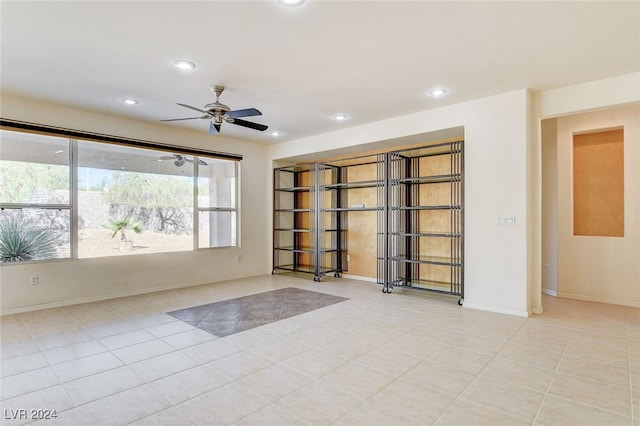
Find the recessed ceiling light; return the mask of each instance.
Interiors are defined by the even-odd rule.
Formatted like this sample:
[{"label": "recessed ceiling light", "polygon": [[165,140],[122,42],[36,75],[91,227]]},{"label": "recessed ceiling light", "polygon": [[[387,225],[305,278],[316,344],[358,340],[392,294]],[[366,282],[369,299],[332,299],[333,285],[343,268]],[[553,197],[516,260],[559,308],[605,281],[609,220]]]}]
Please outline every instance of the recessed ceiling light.
[{"label": "recessed ceiling light", "polygon": [[137,99],[131,98],[125,98],[121,101],[128,105],[134,105],[139,104],[139,101]]},{"label": "recessed ceiling light", "polygon": [[60,154],[64,152],[64,150],[58,150],[54,151],[54,154]]},{"label": "recessed ceiling light", "polygon": [[281,131],[275,130],[270,132],[270,135],[274,137],[282,136],[283,133]]},{"label": "recessed ceiling light", "polygon": [[177,60],[173,62],[174,66],[182,70],[192,70],[196,68],[196,66],[193,62],[186,60]]},{"label": "recessed ceiling light", "polygon": [[343,121],[347,119],[348,117],[348,115],[340,113],[332,116],[332,119],[336,121]]},{"label": "recessed ceiling light", "polygon": [[429,96],[434,97],[441,97],[447,93],[447,90],[443,88],[435,88],[433,89],[432,89],[428,92]]},{"label": "recessed ceiling light", "polygon": [[303,4],[305,0],[277,0],[278,2],[279,3],[286,6],[299,6]]}]

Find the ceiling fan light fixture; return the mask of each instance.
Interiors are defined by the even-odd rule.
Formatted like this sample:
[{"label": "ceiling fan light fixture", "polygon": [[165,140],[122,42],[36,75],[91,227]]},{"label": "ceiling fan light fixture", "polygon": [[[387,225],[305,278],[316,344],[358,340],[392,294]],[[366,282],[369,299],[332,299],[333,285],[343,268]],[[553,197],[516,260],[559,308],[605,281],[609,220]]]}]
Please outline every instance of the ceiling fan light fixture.
[{"label": "ceiling fan light fixture", "polygon": [[277,0],[278,3],[285,6],[294,7],[299,6],[303,4],[305,0]]},{"label": "ceiling fan light fixture", "polygon": [[270,135],[274,137],[278,137],[283,135],[283,132],[276,130],[274,130],[270,132]]},{"label": "ceiling fan light fixture", "polygon": [[205,119],[210,120],[209,129],[209,134],[215,134],[219,133],[223,122],[229,123],[259,131],[264,131],[268,129],[267,125],[241,119],[240,117],[249,117],[263,115],[260,111],[255,108],[249,108],[237,110],[233,110],[228,106],[220,103],[219,98],[225,88],[223,85],[211,85],[210,90],[216,95],[216,101],[205,105],[204,109],[181,103],[177,103],[177,105],[199,112],[202,116],[159,120],[162,122],[168,122],[199,119]]},{"label": "ceiling fan light fixture", "polygon": [[432,97],[437,98],[444,96],[447,92],[447,90],[443,88],[435,88],[430,90],[429,90],[428,94]]},{"label": "ceiling fan light fixture", "polygon": [[128,105],[135,105],[139,104],[139,100],[132,98],[126,98],[122,99],[122,102]]},{"label": "ceiling fan light fixture", "polygon": [[335,121],[341,122],[346,120],[349,118],[347,114],[339,113],[334,115],[333,114],[332,119]]},{"label": "ceiling fan light fixture", "polygon": [[177,68],[183,70],[187,70],[187,71],[195,69],[196,67],[195,63],[192,62],[187,60],[177,60],[173,62],[173,65]]}]

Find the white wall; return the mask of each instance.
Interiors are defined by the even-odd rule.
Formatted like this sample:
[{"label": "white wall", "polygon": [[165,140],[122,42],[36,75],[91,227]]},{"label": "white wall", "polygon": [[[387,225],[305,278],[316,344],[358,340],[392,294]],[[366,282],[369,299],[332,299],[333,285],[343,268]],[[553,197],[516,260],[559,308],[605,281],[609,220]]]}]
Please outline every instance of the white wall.
[{"label": "white wall", "polygon": [[616,106],[634,103],[640,101],[640,72],[614,77],[571,86],[548,90],[536,93],[533,100],[535,116],[542,119],[567,115],[579,112],[584,112]]},{"label": "white wall", "polygon": [[[272,146],[270,153],[272,162],[316,154],[316,158],[328,158],[335,152],[346,147],[361,147],[364,152],[371,146],[381,147],[381,141],[392,140],[387,146],[406,144],[406,140],[416,141],[416,136],[455,127],[464,126],[465,141],[465,306],[525,316],[530,312],[527,251],[528,211],[527,205],[529,114],[529,94],[525,89],[504,94],[431,110]],[[495,226],[495,216],[516,216],[516,226]]]},{"label": "white wall", "polygon": [[[96,114],[4,96],[2,100],[2,117],[114,135],[177,144],[187,141],[194,147],[211,148],[215,140],[215,150],[243,154],[242,171],[242,247],[183,253],[144,255],[0,267],[0,306],[3,313],[65,303],[111,297],[266,273],[271,270],[271,193],[270,176],[272,163],[302,157],[326,158],[341,150],[356,151],[417,142],[420,136],[456,127],[464,127],[466,146],[466,173],[465,306],[521,315],[541,310],[542,181],[541,119],[640,101],[640,72],[609,79],[535,93],[530,101],[528,92],[523,90],[449,106],[267,147],[241,141],[212,138],[205,134]],[[516,227],[497,227],[494,222],[497,215],[516,215]],[[42,285],[35,287],[26,285],[30,274],[40,274]],[[240,252],[244,261],[238,264],[235,258]]]},{"label": "white wall", "polygon": [[541,123],[542,151],[542,204],[541,208],[542,212],[542,291],[550,295],[556,296],[558,291],[557,284],[558,267],[557,262],[558,253],[557,246],[558,224],[557,211],[558,207],[557,184],[557,119],[553,118],[545,120]]},{"label": "white wall", "polygon": [[[557,119],[557,183],[558,203],[557,207],[558,219],[558,296],[640,307],[640,105],[625,107],[572,115]],[[572,184],[572,155],[573,133],[624,126],[624,237],[594,237],[573,235]]]},{"label": "white wall", "polygon": [[620,76],[559,88],[536,92],[532,98],[532,134],[531,141],[534,155],[530,157],[530,166],[532,170],[530,213],[534,227],[530,235],[530,261],[533,266],[530,293],[532,307],[538,306],[541,311],[542,273],[544,275],[542,229],[542,139],[541,120],[569,115],[581,112],[587,112],[636,103],[640,102],[640,72]]},{"label": "white wall", "polygon": [[[204,132],[195,132],[87,112],[3,95],[2,118],[132,138],[232,153],[242,154],[240,207],[241,211],[241,247],[212,249],[187,252],[148,254],[15,265],[3,265],[0,269],[0,312],[4,314],[48,307],[199,284],[263,274],[270,272],[269,262],[271,226],[268,215],[265,210],[270,198],[267,176],[272,172],[266,159],[268,150],[266,146],[217,136],[213,137]],[[30,286],[28,280],[30,275],[40,275],[40,286]],[[242,255],[241,262],[236,261],[238,255]]]}]

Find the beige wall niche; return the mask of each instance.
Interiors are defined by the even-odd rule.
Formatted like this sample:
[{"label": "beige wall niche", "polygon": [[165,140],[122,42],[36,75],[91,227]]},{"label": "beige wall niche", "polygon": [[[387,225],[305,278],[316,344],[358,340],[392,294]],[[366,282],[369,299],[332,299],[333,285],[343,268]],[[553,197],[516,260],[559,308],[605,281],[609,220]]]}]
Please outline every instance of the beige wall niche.
[{"label": "beige wall niche", "polygon": [[[626,106],[556,118],[557,152],[557,169],[545,168],[544,183],[556,173],[557,197],[554,201],[552,191],[543,193],[543,205],[557,205],[557,296],[631,306],[640,306],[640,213],[640,139],[640,105]],[[623,236],[595,236],[573,235],[573,145],[574,135],[593,133],[595,129],[611,130],[624,129],[624,158],[623,163],[624,193],[624,232]],[[543,259],[547,259],[549,247],[543,242]],[[552,238],[547,229],[542,231],[545,238]],[[544,223],[552,225],[553,219]],[[547,161],[550,156],[543,156]],[[547,135],[555,133],[550,130]],[[543,140],[543,146],[548,142]]]},{"label": "beige wall niche", "polygon": [[574,134],[573,139],[573,229],[574,235],[591,236],[603,236],[624,237],[624,129],[618,129]]}]

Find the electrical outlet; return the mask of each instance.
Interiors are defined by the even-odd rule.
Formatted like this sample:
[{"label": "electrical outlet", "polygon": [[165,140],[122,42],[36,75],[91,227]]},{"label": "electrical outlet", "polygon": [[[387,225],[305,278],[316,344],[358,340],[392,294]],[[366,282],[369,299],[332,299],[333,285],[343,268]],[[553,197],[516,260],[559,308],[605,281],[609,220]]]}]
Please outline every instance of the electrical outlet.
[{"label": "electrical outlet", "polygon": [[40,284],[39,280],[39,276],[37,275],[32,275],[31,277],[30,275],[30,280],[29,280],[31,285],[38,285]]},{"label": "electrical outlet", "polygon": [[240,263],[241,261],[241,255],[238,255],[237,258],[237,262]]}]

